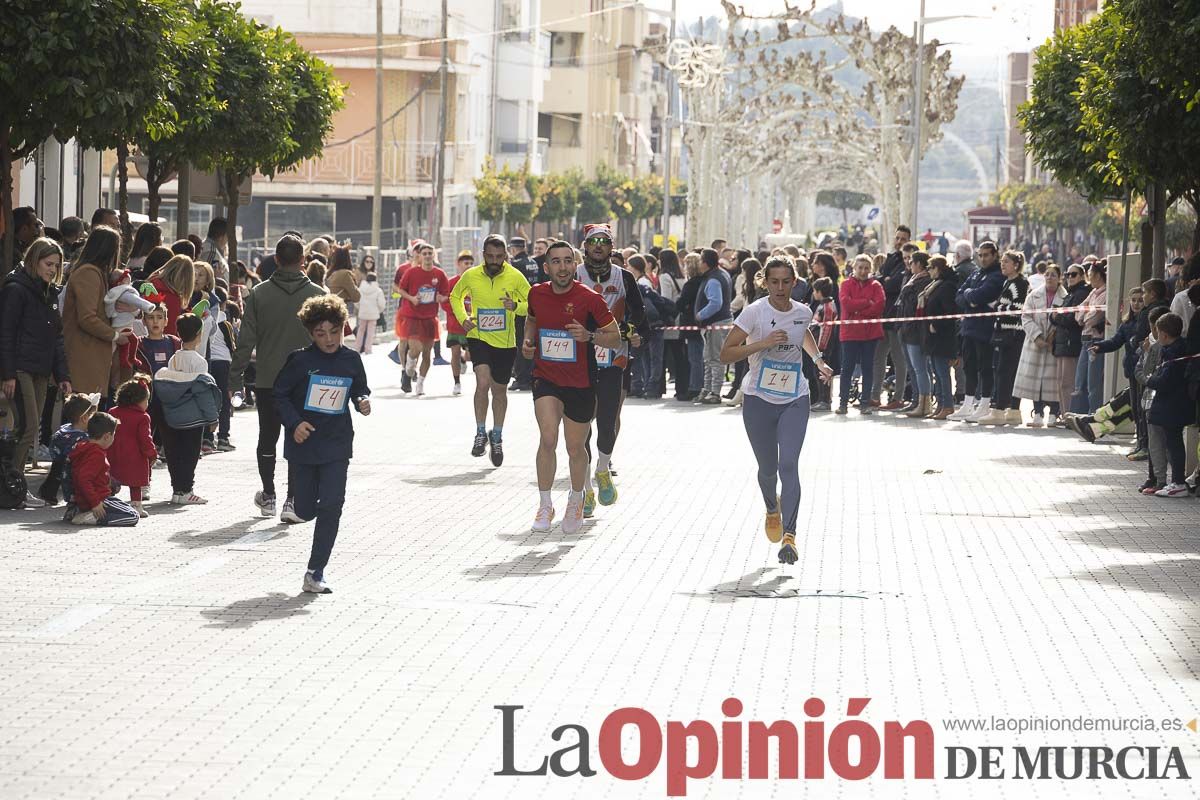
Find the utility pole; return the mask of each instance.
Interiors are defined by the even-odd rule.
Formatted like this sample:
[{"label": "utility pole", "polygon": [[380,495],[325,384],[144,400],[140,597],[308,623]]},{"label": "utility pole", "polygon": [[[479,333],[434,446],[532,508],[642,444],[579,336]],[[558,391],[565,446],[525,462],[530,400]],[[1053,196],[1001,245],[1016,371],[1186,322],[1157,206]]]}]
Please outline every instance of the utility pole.
[{"label": "utility pole", "polygon": [[375,66],[376,90],[375,107],[374,156],[374,172],[372,214],[372,233],[371,242],[378,252],[381,246],[382,196],[383,136],[384,77],[383,68],[383,0],[376,0],[376,43]]},{"label": "utility pole", "polygon": [[911,213],[911,218],[908,222],[915,232],[919,230],[918,213],[922,128],[924,81],[924,44],[925,0],[920,0],[919,16],[915,26],[915,35],[917,42],[915,85],[913,105],[913,144],[912,167]]},{"label": "utility pole", "polygon": [[440,102],[437,145],[435,201],[431,221],[430,241],[437,247],[441,246],[440,239],[443,215],[445,179],[446,137],[448,94],[449,45],[448,38],[448,0],[441,1],[442,24],[441,28],[442,48],[442,55],[440,71]]},{"label": "utility pole", "polygon": [[[669,249],[671,206],[671,198],[674,115],[676,95],[676,83],[674,73],[669,69],[665,69],[667,84],[667,113],[664,118],[662,134],[660,138],[664,143],[663,148],[665,156],[664,171],[662,234],[662,249]],[[668,48],[675,38],[676,32],[676,0],[671,1],[671,17],[668,40]]]}]

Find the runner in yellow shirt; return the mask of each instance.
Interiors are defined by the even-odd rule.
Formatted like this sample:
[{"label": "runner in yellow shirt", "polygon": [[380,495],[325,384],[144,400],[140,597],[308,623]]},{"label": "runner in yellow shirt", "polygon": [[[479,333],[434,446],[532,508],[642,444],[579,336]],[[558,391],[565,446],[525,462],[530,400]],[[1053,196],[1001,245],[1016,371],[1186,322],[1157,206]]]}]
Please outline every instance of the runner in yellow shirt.
[{"label": "runner in yellow shirt", "polygon": [[[507,390],[516,355],[515,316],[526,316],[529,283],[522,273],[506,261],[507,245],[502,236],[491,234],[483,242],[483,264],[466,270],[455,285],[450,297],[451,310],[466,332],[468,348],[476,381],[474,400],[476,431],[471,454],[479,458],[489,448],[491,463],[497,467],[503,463],[502,430],[507,408]],[[486,428],[490,392],[494,426],[489,433]],[[469,313],[464,304],[464,296],[471,296],[471,309]]]}]

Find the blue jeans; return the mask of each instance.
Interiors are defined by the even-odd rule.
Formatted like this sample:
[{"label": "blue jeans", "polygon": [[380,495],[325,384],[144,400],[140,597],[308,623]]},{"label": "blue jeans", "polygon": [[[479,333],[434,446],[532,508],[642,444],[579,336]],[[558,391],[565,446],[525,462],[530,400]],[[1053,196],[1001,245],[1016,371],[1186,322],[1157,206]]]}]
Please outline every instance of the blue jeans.
[{"label": "blue jeans", "polygon": [[1071,412],[1081,414],[1092,414],[1104,403],[1103,386],[1104,354],[1093,355],[1087,351],[1090,344],[1100,341],[1097,337],[1083,337],[1081,350],[1076,366],[1075,389],[1071,399]]},{"label": "blue jeans", "polygon": [[875,351],[880,340],[856,341],[843,341],[841,343],[841,355],[842,359],[839,385],[840,405],[848,406],[851,382],[857,367],[861,367],[862,383],[859,403],[864,406],[869,405],[873,381]]},{"label": "blue jeans", "polygon": [[307,568],[320,577],[329,560],[337,535],[345,497],[349,459],[317,464],[306,464],[289,461],[289,488],[293,495],[295,513],[305,521],[316,519],[313,542]]},{"label": "blue jeans", "polygon": [[704,386],[704,340],[698,332],[688,332],[686,341],[689,366],[689,392],[699,393]]},{"label": "blue jeans", "polygon": [[913,376],[920,396],[929,396],[933,394],[932,380],[927,359],[920,345],[905,343],[904,348],[911,375]]},{"label": "blue jeans", "polygon": [[663,356],[665,343],[662,330],[654,330],[636,351],[632,376],[632,392],[656,396],[663,394],[661,382],[663,375]]},{"label": "blue jeans", "polygon": [[951,380],[950,358],[943,356],[928,356],[929,367],[932,371],[935,379],[934,385],[939,408],[952,408],[954,401],[954,395]]}]

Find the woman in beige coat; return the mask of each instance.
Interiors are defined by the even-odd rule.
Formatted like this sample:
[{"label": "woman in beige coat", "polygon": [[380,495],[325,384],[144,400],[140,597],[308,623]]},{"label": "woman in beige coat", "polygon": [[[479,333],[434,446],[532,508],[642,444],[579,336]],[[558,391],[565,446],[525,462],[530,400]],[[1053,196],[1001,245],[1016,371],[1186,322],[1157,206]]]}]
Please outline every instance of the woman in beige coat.
[{"label": "woman in beige coat", "polygon": [[69,276],[63,306],[63,335],[69,372],[75,392],[110,394],[115,346],[128,340],[129,331],[118,331],[111,326],[106,313],[104,299],[109,289],[109,275],[118,266],[120,251],[120,234],[108,226],[97,226],[91,232]]}]

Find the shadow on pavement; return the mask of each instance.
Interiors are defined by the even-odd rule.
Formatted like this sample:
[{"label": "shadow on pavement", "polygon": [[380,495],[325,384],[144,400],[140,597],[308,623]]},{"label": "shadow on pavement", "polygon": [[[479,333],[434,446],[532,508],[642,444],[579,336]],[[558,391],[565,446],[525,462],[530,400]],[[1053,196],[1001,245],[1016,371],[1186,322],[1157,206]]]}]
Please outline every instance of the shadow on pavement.
[{"label": "shadow on pavement", "polygon": [[[222,528],[199,533],[191,531],[184,531],[173,534],[168,539],[169,543],[176,544],[185,549],[196,549],[206,547],[217,547],[231,544],[235,541],[246,535],[251,527],[261,522],[262,518],[256,518],[235,523]],[[277,523],[274,528],[263,529],[264,538],[255,543],[288,536],[284,523]]]},{"label": "shadow on pavement", "polygon": [[463,574],[470,579],[478,582],[515,577],[539,576],[560,573],[554,569],[565,556],[573,549],[574,545],[563,544],[545,552],[528,552],[520,554],[507,561],[475,567],[465,570]]},{"label": "shadow on pavement", "polygon": [[471,470],[458,473],[451,473],[439,474],[421,478],[401,479],[404,483],[418,486],[431,487],[451,486],[456,487],[482,483],[495,469],[489,466],[488,468]]},{"label": "shadow on pavement", "polygon": [[207,628],[238,629],[246,629],[259,622],[280,620],[311,614],[305,607],[316,600],[318,595],[306,593],[293,596],[282,593],[271,593],[261,597],[236,601],[224,607],[201,610],[202,616],[213,621]]}]

